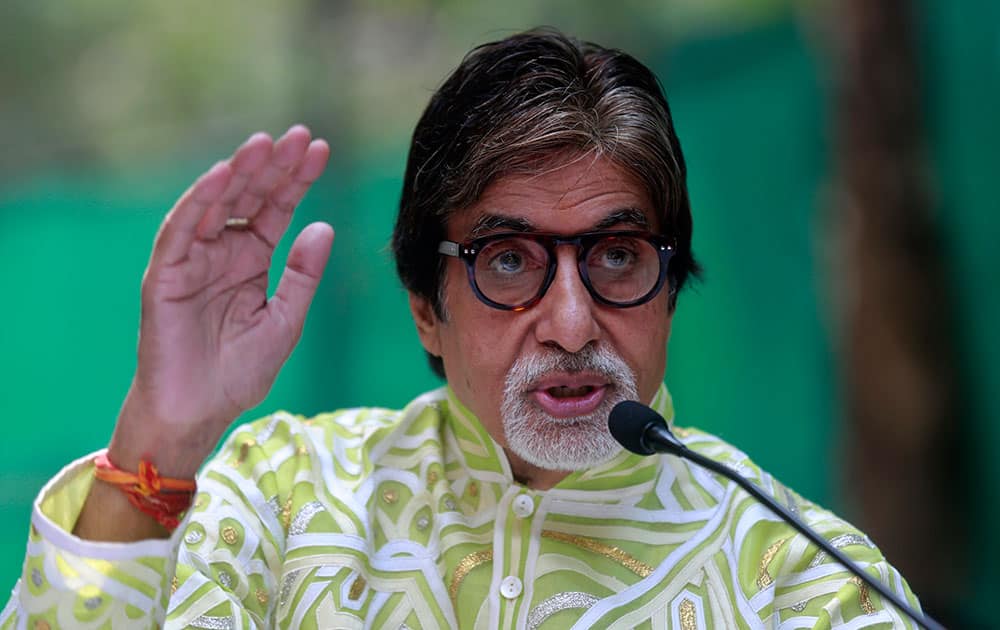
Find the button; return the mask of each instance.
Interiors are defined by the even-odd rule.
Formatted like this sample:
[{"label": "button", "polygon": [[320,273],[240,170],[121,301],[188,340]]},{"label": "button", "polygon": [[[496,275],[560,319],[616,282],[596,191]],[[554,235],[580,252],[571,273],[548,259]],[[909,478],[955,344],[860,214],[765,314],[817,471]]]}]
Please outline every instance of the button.
[{"label": "button", "polygon": [[515,515],[520,518],[526,518],[532,515],[534,508],[534,503],[530,496],[525,494],[521,494],[514,498],[512,508]]},{"label": "button", "polygon": [[514,576],[507,576],[501,581],[500,590],[501,595],[508,599],[513,599],[517,597],[521,594],[523,589],[521,580]]}]

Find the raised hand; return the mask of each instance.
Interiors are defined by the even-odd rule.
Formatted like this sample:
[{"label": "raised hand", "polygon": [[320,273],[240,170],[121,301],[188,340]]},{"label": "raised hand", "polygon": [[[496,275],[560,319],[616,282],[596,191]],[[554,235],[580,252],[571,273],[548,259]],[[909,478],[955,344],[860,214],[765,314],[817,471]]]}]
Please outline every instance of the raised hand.
[{"label": "raised hand", "polygon": [[268,272],[274,249],[289,225],[295,207],[326,166],[330,149],[323,140],[313,140],[306,127],[296,126],[275,142],[263,132],[250,137],[230,158],[211,167],[184,194],[162,222],[142,284],[142,312],[136,374],[122,408],[108,454],[122,469],[135,470],[140,458],[150,459],[166,477],[191,478],[237,414],[261,402],[300,336],[304,320],[329,255],[334,231],[325,223],[310,224],[295,239],[275,295],[268,300]]}]

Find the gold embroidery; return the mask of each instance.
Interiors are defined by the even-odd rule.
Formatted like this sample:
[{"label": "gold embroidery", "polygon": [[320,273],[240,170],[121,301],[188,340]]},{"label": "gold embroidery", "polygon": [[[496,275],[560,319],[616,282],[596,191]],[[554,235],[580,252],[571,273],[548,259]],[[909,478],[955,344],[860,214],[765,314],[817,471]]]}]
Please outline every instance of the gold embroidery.
[{"label": "gold embroidery", "polygon": [[691,600],[686,598],[681,601],[678,610],[680,623],[682,630],[697,630],[696,611],[695,606]]},{"label": "gold embroidery", "polygon": [[253,439],[249,439],[241,444],[239,454],[230,464],[234,467],[238,467],[247,459],[250,448],[256,445],[256,441]]},{"label": "gold embroidery", "polygon": [[428,480],[430,484],[434,484],[437,482],[438,478],[438,474],[436,470],[433,470],[428,473]]},{"label": "gold embroidery", "polygon": [[851,580],[859,589],[859,603],[864,613],[870,615],[874,613],[875,609],[870,598],[869,585],[855,575]]},{"label": "gold embroidery", "polygon": [[297,455],[302,456],[307,455],[309,451],[308,452],[308,448],[304,445],[299,445],[296,450]]},{"label": "gold embroidery", "polygon": [[50,625],[47,621],[43,620],[37,620],[34,624],[35,630],[50,630]]},{"label": "gold embroidery", "polygon": [[478,494],[478,486],[475,482],[471,482],[473,483],[470,483],[468,488],[468,492],[471,497],[476,497]]},{"label": "gold embroidery", "polygon": [[571,544],[586,550],[600,554],[620,564],[640,577],[645,578],[653,572],[653,567],[640,561],[618,547],[605,544],[590,538],[562,533],[550,530],[542,530],[542,537],[548,538]]},{"label": "gold embroidery", "polygon": [[782,546],[789,538],[785,538],[773,543],[765,552],[761,559],[758,572],[756,583],[759,589],[765,589],[773,583],[773,579],[768,571],[768,566],[774,558]]},{"label": "gold embroidery", "polygon": [[292,498],[290,495],[288,499],[282,509],[281,514],[282,522],[286,531],[290,526],[291,520],[292,502]]},{"label": "gold embroidery", "polygon": [[221,531],[221,536],[226,543],[232,545],[236,543],[238,539],[237,531],[232,526],[227,526]]},{"label": "gold embroidery", "polygon": [[351,601],[356,601],[362,594],[367,584],[365,579],[360,575],[356,577],[349,590],[348,597]]},{"label": "gold embroidery", "polygon": [[268,593],[261,588],[257,588],[255,594],[257,600],[262,606],[266,606],[269,599]]},{"label": "gold embroidery", "polygon": [[397,492],[393,489],[387,489],[383,491],[382,496],[383,501],[388,504],[393,504],[397,501],[398,497]]},{"label": "gold embroidery", "polygon": [[449,595],[454,604],[457,600],[457,595],[461,584],[469,572],[480,565],[493,560],[493,552],[491,548],[483,551],[473,553],[466,556],[457,564],[449,587]]},{"label": "gold embroidery", "polygon": [[177,575],[174,575],[171,581],[171,594],[175,593],[177,591],[178,585],[178,579]]}]

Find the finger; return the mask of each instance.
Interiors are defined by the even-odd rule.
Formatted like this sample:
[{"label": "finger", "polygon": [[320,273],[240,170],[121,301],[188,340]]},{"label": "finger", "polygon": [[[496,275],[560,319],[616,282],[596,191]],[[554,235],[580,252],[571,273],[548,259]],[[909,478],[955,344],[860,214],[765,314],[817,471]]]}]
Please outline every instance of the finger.
[{"label": "finger", "polygon": [[228,185],[222,194],[218,203],[210,207],[199,224],[197,233],[200,238],[211,239],[217,238],[219,234],[225,227],[225,222],[232,214],[235,204],[253,176],[270,158],[274,143],[268,134],[260,132],[253,135],[237,149],[228,161],[233,172]]},{"label": "finger", "polygon": [[229,164],[224,161],[217,163],[197,180],[181,197],[163,221],[155,242],[151,263],[171,265],[186,257],[191,244],[196,237],[197,226],[208,209],[217,202],[229,183],[232,175],[232,170]]},{"label": "finger", "polygon": [[329,257],[334,236],[332,226],[318,221],[309,225],[297,236],[290,250],[286,265],[274,296],[269,300],[267,308],[284,321],[289,328],[293,340],[297,340],[301,332],[307,312],[314,296]]},{"label": "finger", "polygon": [[262,209],[254,219],[253,228],[256,234],[273,246],[281,239],[291,220],[293,212],[310,187],[322,173],[328,162],[330,154],[330,148],[324,140],[313,140],[298,166],[275,190]]},{"label": "finger", "polygon": [[311,133],[304,125],[295,125],[288,130],[274,145],[270,160],[260,168],[248,182],[233,210],[233,216],[251,218],[255,216],[269,196],[276,185],[283,180],[292,169],[300,162],[310,143]]}]

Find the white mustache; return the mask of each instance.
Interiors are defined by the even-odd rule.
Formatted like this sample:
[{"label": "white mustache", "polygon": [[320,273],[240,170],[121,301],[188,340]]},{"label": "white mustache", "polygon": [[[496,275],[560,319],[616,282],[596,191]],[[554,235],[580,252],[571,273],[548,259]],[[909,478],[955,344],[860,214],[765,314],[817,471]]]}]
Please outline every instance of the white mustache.
[{"label": "white mustache", "polygon": [[587,346],[577,353],[571,353],[555,349],[549,352],[536,354],[518,359],[508,372],[505,385],[507,391],[524,391],[530,389],[534,382],[555,372],[563,372],[571,374],[585,372],[592,372],[608,378],[609,382],[615,386],[625,383],[634,383],[635,377],[633,372],[621,357],[606,347]]}]

